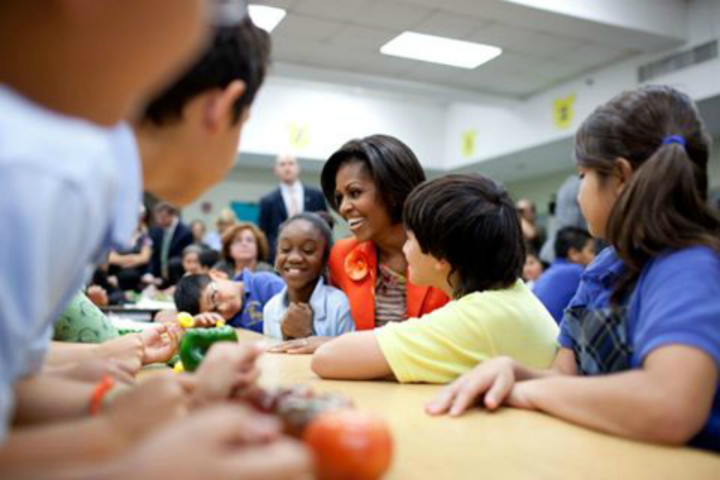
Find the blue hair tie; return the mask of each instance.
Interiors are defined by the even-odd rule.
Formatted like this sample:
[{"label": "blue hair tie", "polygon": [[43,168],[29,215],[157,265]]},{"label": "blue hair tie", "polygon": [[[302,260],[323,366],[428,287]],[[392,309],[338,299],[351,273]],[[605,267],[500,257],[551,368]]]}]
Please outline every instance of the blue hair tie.
[{"label": "blue hair tie", "polygon": [[682,145],[684,147],[686,144],[685,138],[679,135],[671,135],[664,138],[662,143],[663,145],[678,144]]}]

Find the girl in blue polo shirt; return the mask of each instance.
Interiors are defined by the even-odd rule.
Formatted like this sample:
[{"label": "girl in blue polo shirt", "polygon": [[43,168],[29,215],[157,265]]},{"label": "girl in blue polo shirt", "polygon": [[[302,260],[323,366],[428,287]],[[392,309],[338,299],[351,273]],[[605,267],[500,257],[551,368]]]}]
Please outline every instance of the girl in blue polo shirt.
[{"label": "girl in blue polo shirt", "polygon": [[576,135],[575,156],[582,181],[578,199],[592,234],[610,244],[582,275],[581,283],[561,323],[560,348],[551,371],[526,369],[507,357],[488,360],[444,389],[427,407],[428,413],[459,415],[481,397],[485,407],[493,410],[501,404],[542,411],[581,425],[623,437],[668,444],[689,444],[720,451],[720,395],[718,387],[720,356],[720,219],[706,203],[708,157],[711,143],[691,99],[670,87],[648,87],[621,94],[594,112],[583,124]]}]

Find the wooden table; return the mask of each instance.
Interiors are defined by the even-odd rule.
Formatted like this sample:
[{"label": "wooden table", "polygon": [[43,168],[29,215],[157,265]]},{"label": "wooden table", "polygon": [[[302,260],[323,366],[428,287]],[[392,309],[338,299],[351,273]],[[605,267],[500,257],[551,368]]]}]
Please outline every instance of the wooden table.
[{"label": "wooden table", "polygon": [[[388,479],[408,480],[501,479],[574,479],[583,480],[600,479],[617,480],[646,478],[651,479],[720,479],[720,456],[688,448],[671,448],[651,445],[620,439],[581,428],[539,413],[506,408],[494,413],[476,409],[460,418],[430,417],[423,412],[423,405],[440,387],[429,385],[402,385],[392,382],[357,382],[321,380],[310,371],[310,355],[298,356],[267,354],[259,360],[263,372],[259,383],[265,386],[307,384],[317,391],[336,391],[351,397],[358,408],[374,412],[383,417],[389,424],[395,441],[395,455]],[[259,335],[241,332],[241,341],[262,339]]]}]

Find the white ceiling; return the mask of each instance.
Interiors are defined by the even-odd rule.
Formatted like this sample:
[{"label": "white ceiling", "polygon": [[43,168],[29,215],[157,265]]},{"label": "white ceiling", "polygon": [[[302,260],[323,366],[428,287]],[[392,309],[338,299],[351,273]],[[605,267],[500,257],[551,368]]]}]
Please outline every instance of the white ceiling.
[{"label": "white ceiling", "polygon": [[[285,8],[288,14],[273,33],[274,62],[279,73],[285,68],[302,67],[319,71],[342,72],[431,85],[471,92],[512,97],[525,97],[582,74],[640,53],[661,49],[677,43],[677,39],[657,31],[650,31],[538,10],[499,0],[257,0],[252,2]],[[381,55],[378,48],[405,30],[409,30],[499,46],[505,51],[500,57],[474,70],[466,70]]]}]

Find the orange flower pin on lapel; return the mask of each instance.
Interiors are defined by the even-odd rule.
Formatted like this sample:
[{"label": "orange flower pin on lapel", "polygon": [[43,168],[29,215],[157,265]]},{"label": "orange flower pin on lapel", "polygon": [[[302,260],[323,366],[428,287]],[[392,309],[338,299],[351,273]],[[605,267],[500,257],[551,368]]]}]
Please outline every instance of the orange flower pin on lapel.
[{"label": "orange flower pin on lapel", "polygon": [[361,281],[369,274],[368,260],[365,254],[358,249],[355,249],[346,256],[344,264],[345,271],[350,279],[354,281]]}]

